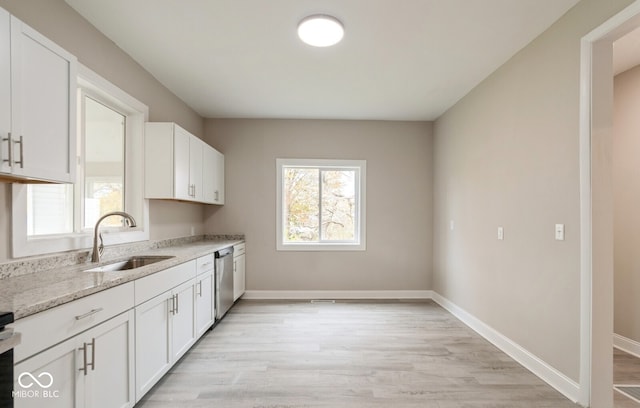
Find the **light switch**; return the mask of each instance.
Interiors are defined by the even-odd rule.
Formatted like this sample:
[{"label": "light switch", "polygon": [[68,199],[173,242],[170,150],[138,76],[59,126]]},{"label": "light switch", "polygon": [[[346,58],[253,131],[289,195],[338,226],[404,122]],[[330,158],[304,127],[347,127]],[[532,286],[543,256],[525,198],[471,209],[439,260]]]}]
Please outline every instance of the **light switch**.
[{"label": "light switch", "polygon": [[562,241],[565,239],[565,235],[564,224],[556,224],[555,227],[555,239],[561,241]]},{"label": "light switch", "polygon": [[504,231],[503,227],[498,227],[497,236],[498,240],[504,240]]},{"label": "light switch", "polygon": [[452,220],[450,220],[450,230],[453,231],[454,229],[454,221]]}]

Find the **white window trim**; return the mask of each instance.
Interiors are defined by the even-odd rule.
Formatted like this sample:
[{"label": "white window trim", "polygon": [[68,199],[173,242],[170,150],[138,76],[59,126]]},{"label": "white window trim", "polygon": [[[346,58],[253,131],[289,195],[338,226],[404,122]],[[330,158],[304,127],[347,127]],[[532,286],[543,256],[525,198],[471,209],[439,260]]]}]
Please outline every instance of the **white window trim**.
[{"label": "white window trim", "polygon": [[[125,172],[125,209],[135,217],[138,226],[133,229],[106,228],[102,229],[106,245],[111,245],[143,241],[149,240],[149,200],[144,199],[144,124],[148,121],[149,111],[147,106],[79,62],[78,67],[78,85],[92,96],[116,105],[122,113],[127,114],[126,133],[134,137],[127,137],[125,150],[127,158],[126,163],[136,163],[136,166],[128,166]],[[27,237],[27,186],[23,184],[12,184],[12,254],[14,258],[89,248],[92,248],[93,231],[85,229],[76,233],[33,237]],[[74,215],[79,211],[74,210]]]},{"label": "white window trim", "polygon": [[[280,251],[366,251],[366,160],[343,160],[321,159],[276,159],[277,176],[276,201],[276,249]],[[357,242],[307,243],[285,243],[283,234],[284,228],[283,199],[282,201],[283,185],[283,168],[288,166],[307,167],[315,168],[318,167],[333,167],[337,169],[346,168],[359,168],[359,181],[356,187],[356,201],[359,205],[356,211],[357,217],[356,233],[358,236]]]}]

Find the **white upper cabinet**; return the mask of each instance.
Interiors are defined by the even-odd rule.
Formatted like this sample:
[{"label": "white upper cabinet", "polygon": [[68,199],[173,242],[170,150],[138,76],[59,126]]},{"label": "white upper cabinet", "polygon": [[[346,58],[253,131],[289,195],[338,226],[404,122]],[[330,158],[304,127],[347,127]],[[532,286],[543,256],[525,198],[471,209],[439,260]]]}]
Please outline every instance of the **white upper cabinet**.
[{"label": "white upper cabinet", "polygon": [[224,155],[216,150],[214,150],[215,163],[214,192],[214,203],[220,205],[224,204],[225,180],[225,164]]},{"label": "white upper cabinet", "polygon": [[221,205],[224,204],[224,155],[216,150],[212,148],[210,149],[205,149],[203,156],[203,178],[204,202],[208,203]]},{"label": "white upper cabinet", "polygon": [[0,177],[22,180],[35,180],[68,183],[75,181],[76,99],[76,81],[77,59],[72,55],[16,18],[1,10],[0,15],[0,154],[2,161],[0,168]]},{"label": "white upper cabinet", "polygon": [[[167,162],[151,163],[147,162],[151,167],[155,168],[159,165],[167,166],[167,170],[171,169],[171,163],[173,166],[173,194],[175,198],[182,200],[192,200],[192,187],[190,174],[191,170],[190,164],[190,152],[192,135],[176,125],[173,130],[173,145],[174,151],[173,160],[170,161],[170,156],[167,156]],[[162,134],[162,141],[154,139],[158,135],[148,131],[157,127],[148,123],[146,137],[147,145],[155,143],[164,143],[168,146],[172,145],[171,138],[171,129],[158,129]],[[160,193],[161,198],[171,197],[172,192],[169,190]],[[151,151],[156,151],[155,147],[150,147]],[[149,178],[153,178],[153,175],[148,172]],[[151,136],[154,140],[149,140]],[[171,184],[167,183],[167,187]],[[146,193],[149,194],[149,189]],[[166,126],[161,127],[166,128]]]},{"label": "white upper cabinet", "polygon": [[205,143],[197,137],[192,136],[189,141],[189,175],[191,192],[191,196],[194,201],[203,202],[203,192],[204,188],[203,183],[203,152],[205,149]]},{"label": "white upper cabinet", "polygon": [[145,135],[145,197],[151,199],[171,199],[198,202],[212,204],[223,204],[224,191],[224,184],[220,185],[219,179],[224,180],[224,156],[219,152],[198,138],[174,123],[161,122],[163,123],[147,123]]}]

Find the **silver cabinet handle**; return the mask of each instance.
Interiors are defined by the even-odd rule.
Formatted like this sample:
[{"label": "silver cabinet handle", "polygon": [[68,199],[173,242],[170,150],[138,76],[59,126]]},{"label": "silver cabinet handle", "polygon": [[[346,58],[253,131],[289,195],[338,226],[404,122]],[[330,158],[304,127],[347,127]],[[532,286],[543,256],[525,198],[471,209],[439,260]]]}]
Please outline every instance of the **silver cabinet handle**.
[{"label": "silver cabinet handle", "polygon": [[75,320],[81,320],[88,317],[100,312],[101,310],[102,312],[103,308],[96,308],[98,309],[94,309],[86,313],[81,315],[75,316]]},{"label": "silver cabinet handle", "polygon": [[94,371],[95,369],[95,338],[92,338],[92,342],[86,346],[91,345],[92,350],[91,355],[91,363],[87,363],[87,366],[91,365],[91,370]]},{"label": "silver cabinet handle", "polygon": [[79,371],[83,371],[85,376],[87,375],[87,343],[85,342],[82,347],[79,348],[79,350],[83,351],[83,367],[79,368]]},{"label": "silver cabinet handle", "polygon": [[175,313],[175,295],[172,295],[170,301],[171,299],[171,305],[169,310],[169,314],[170,312],[173,316]]},{"label": "silver cabinet handle", "polygon": [[14,166],[13,165],[13,149],[12,136],[10,132],[9,131],[7,138],[2,138],[2,142],[6,141],[7,143],[8,157],[9,158],[1,160],[4,162],[8,162],[10,167]]},{"label": "silver cabinet handle", "polygon": [[215,201],[219,201],[219,192],[217,189],[215,192]]},{"label": "silver cabinet handle", "polygon": [[23,158],[24,152],[24,147],[23,136],[20,136],[19,141],[15,141],[12,143],[16,144],[20,144],[20,159],[21,160],[12,162],[15,164],[19,164],[21,169],[22,168],[24,167],[24,156]]},{"label": "silver cabinet handle", "polygon": [[176,294],[175,297],[175,314],[178,314],[179,312],[179,294]]},{"label": "silver cabinet handle", "polygon": [[198,282],[197,281],[197,285],[196,294],[202,297],[202,280]]},{"label": "silver cabinet handle", "polygon": [[[88,373],[88,367],[90,366],[92,371],[96,370],[95,369],[95,339],[94,337],[90,343],[83,342],[83,346],[79,348],[83,353],[83,366],[78,370],[84,372],[85,377]],[[87,353],[87,349],[90,345],[92,349],[91,354],[91,363],[88,362]]]}]

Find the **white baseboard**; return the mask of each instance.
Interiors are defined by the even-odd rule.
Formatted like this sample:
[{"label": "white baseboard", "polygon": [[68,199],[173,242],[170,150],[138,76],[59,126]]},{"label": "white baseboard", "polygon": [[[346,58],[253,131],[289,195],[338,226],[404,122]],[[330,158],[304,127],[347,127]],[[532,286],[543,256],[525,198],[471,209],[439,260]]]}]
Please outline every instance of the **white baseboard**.
[{"label": "white baseboard", "polygon": [[640,358],[640,343],[628,338],[614,333],[613,338],[613,343],[614,347],[619,349],[625,352]]},{"label": "white baseboard", "polygon": [[247,290],[243,296],[243,299],[263,300],[302,300],[325,299],[431,299],[433,294],[432,290],[361,290],[351,291],[347,290],[327,291],[298,291],[278,290],[274,291],[262,290]]},{"label": "white baseboard", "polygon": [[432,299],[468,326],[526,368],[564,395],[573,402],[577,402],[580,396],[580,385],[562,373],[528,351],[519,345],[447,299],[434,292]]}]

